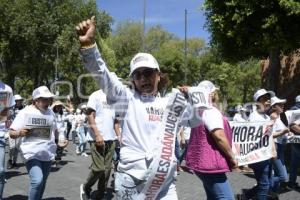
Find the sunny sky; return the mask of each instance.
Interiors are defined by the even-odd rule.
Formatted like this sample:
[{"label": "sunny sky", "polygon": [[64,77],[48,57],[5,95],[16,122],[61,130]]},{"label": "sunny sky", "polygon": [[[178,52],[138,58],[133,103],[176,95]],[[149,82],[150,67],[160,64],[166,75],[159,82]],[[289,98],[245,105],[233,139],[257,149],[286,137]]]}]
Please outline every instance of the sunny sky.
[{"label": "sunny sky", "polygon": [[[161,25],[163,28],[181,38],[184,38],[184,11],[186,8],[188,13],[187,22],[188,26],[187,31],[187,37],[189,38],[194,37],[206,39],[205,40],[207,44],[209,41],[209,33],[204,29],[205,18],[203,13],[200,9],[204,0],[146,0],[146,29],[152,26]],[[112,28],[119,22],[125,20],[139,21],[143,22],[143,6],[144,0],[97,0],[97,5],[100,10],[104,10],[112,16],[114,20],[114,25]]]}]

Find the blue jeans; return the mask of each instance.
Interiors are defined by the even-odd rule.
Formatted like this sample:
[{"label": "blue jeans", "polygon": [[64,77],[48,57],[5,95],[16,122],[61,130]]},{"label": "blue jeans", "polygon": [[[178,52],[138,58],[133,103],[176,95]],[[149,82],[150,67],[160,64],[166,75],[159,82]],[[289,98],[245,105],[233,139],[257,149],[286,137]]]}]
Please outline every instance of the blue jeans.
[{"label": "blue jeans", "polygon": [[274,176],[272,180],[272,187],[274,192],[278,192],[278,191],[280,188],[280,183],[285,182],[287,182],[288,177],[286,168],[284,160],[284,152],[285,144],[282,144],[276,143],[277,157],[277,159],[273,160],[272,159],[272,163],[274,171]]},{"label": "blue jeans", "polygon": [[0,200],[2,200],[3,191],[5,182],[5,140],[4,138],[0,138]]},{"label": "blue jeans", "polygon": [[290,169],[289,178],[289,182],[293,184],[294,183],[296,183],[297,175],[297,170],[299,166],[300,162],[300,144],[291,144],[291,152]]},{"label": "blue jeans", "polygon": [[81,153],[85,152],[86,146],[85,131],[85,130],[84,126],[80,126],[82,127],[79,127],[78,132],[78,136],[79,142],[78,149]]},{"label": "blue jeans", "polygon": [[259,200],[267,200],[267,198],[268,192],[271,186],[272,178],[270,160],[267,160],[256,163],[248,165],[253,169],[255,178],[257,182],[257,185],[251,189],[246,192],[246,196],[248,199],[252,198],[256,196],[256,199]]},{"label": "blue jeans", "polygon": [[228,200],[233,200],[234,198],[234,196],[230,185],[228,181],[225,173],[212,174],[196,173],[197,176],[202,180],[207,197],[207,200],[213,200],[217,199]]},{"label": "blue jeans", "polygon": [[181,164],[184,159],[185,159],[187,151],[189,140],[185,140],[185,146],[182,150],[179,160],[179,164]]},{"label": "blue jeans", "polygon": [[179,143],[177,138],[176,136],[175,145],[175,157],[176,157],[178,162],[179,162],[180,156],[180,148]]},{"label": "blue jeans", "polygon": [[51,166],[52,161],[42,161],[35,159],[31,159],[33,160],[30,160],[25,163],[30,179],[30,186],[28,200],[41,200],[44,192],[47,179],[48,176],[50,172]]}]

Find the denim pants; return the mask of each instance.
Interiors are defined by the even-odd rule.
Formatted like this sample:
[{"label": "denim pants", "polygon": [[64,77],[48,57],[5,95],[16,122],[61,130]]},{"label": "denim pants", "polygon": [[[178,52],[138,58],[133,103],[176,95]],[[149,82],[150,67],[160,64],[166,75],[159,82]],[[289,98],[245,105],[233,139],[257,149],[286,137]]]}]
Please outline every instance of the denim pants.
[{"label": "denim pants", "polygon": [[225,173],[210,174],[202,173],[198,173],[197,171],[196,175],[202,180],[205,191],[207,196],[207,200],[214,200],[218,199],[227,200],[233,200],[234,198],[234,196],[230,185],[228,181],[227,177]]},{"label": "denim pants", "polygon": [[300,144],[291,144],[291,154],[290,167],[289,182],[293,184],[294,183],[296,183],[297,177],[297,170],[299,166],[300,162]]},{"label": "denim pants", "polygon": [[278,192],[280,188],[280,183],[285,182],[287,182],[288,177],[286,168],[284,160],[284,152],[285,144],[282,144],[276,143],[277,157],[277,159],[272,160],[272,164],[274,172],[274,175],[272,179],[272,187],[274,192]]},{"label": "denim pants", "polygon": [[0,139],[0,200],[2,200],[3,191],[5,182],[5,140],[2,136]]},{"label": "denim pants", "polygon": [[180,156],[180,147],[179,142],[176,136],[175,145],[175,155],[177,159],[178,163],[179,162]]},{"label": "denim pants", "polygon": [[35,159],[34,159],[27,161],[25,164],[29,175],[30,181],[30,186],[28,200],[41,200],[45,189],[47,178],[50,172],[51,166],[52,161],[42,161]]},{"label": "denim pants", "polygon": [[82,126],[78,128],[78,136],[79,142],[78,149],[81,153],[85,152],[86,148],[86,143],[85,134],[85,130],[84,126]]},{"label": "denim pants", "polygon": [[257,200],[267,200],[268,198],[267,196],[270,188],[271,186],[272,178],[271,174],[270,159],[256,163],[248,165],[253,169],[255,178],[257,182],[257,185],[251,189],[246,192],[246,197],[250,199],[251,198],[256,197]]},{"label": "denim pants", "polygon": [[185,146],[181,153],[179,160],[179,164],[181,164],[184,159],[185,159],[188,147],[189,141],[190,140],[185,140]]}]

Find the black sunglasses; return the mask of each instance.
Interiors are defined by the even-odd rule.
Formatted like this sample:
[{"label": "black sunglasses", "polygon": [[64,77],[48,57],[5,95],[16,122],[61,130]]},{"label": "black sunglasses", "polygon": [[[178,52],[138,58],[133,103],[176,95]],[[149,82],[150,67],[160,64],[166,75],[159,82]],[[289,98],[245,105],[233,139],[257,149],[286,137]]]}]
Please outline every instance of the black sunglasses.
[{"label": "black sunglasses", "polygon": [[133,80],[139,80],[143,77],[142,76],[147,79],[148,78],[152,77],[157,70],[156,69],[152,69],[148,68],[149,69],[145,69],[141,71],[138,71],[134,72],[132,76]]}]

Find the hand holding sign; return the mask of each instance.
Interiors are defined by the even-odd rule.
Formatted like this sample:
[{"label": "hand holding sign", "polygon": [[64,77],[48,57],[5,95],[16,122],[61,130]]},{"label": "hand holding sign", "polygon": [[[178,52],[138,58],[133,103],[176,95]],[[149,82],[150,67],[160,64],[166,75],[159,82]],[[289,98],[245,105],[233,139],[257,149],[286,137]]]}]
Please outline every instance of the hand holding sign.
[{"label": "hand holding sign", "polygon": [[26,136],[30,134],[30,129],[21,129],[19,132],[19,136],[21,137]]}]

